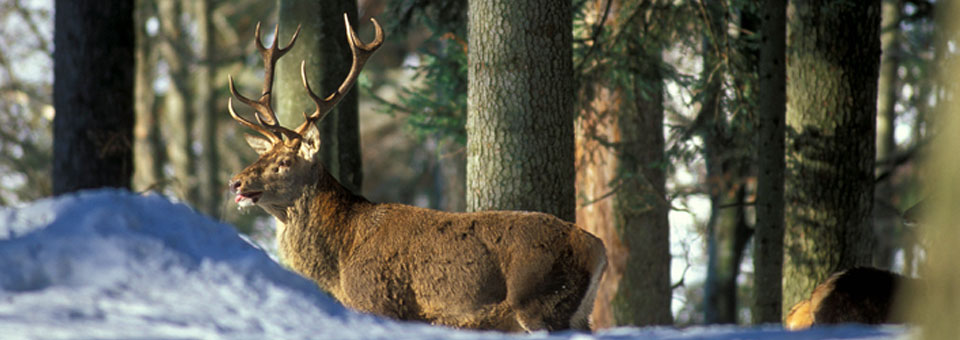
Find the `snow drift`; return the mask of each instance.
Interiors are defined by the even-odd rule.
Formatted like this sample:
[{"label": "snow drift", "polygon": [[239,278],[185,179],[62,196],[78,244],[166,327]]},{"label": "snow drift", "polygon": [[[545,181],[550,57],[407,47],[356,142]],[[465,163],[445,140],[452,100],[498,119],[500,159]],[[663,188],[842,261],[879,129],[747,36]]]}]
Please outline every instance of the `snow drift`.
[{"label": "snow drift", "polygon": [[0,208],[0,339],[34,338],[124,338],[287,339],[449,339],[522,337],[526,338],[689,339],[889,339],[903,336],[904,330],[898,327],[844,326],[789,333],[776,326],[746,329],[731,327],[694,328],[683,330],[664,328],[621,328],[591,334],[568,332],[551,334],[507,335],[502,333],[465,331],[387,320],[350,311],[316,288],[313,283],[281,267],[266,254],[237,234],[233,227],[213,221],[185,206],[156,195],[142,196],[115,190],[100,190],[38,201],[20,208]]}]

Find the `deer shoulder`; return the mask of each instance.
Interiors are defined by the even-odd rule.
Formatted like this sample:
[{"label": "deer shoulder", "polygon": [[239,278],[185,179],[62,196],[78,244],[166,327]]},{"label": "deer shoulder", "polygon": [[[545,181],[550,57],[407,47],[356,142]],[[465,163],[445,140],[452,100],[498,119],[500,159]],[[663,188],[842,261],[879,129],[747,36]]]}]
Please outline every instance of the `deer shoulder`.
[{"label": "deer shoulder", "polygon": [[266,69],[263,90],[258,100],[249,99],[239,94],[231,79],[230,90],[234,97],[253,108],[255,121],[242,117],[228,101],[230,115],[241,124],[258,132],[262,136],[247,136],[247,140],[260,157],[233,177],[230,185],[238,204],[260,206],[278,220],[277,238],[281,256],[292,269],[311,279],[345,305],[358,310],[402,320],[415,320],[456,327],[513,331],[589,329],[588,320],[606,259],[604,247],[599,239],[572,224],[547,214],[531,212],[497,212],[449,213],[399,204],[373,203],[347,190],[327,172],[318,155],[320,139],[314,124],[328,113],[351,87],[365,62],[383,41],[382,29],[374,19],[376,37],[372,43],[363,43],[353,31],[345,15],[347,38],[353,54],[353,62],[346,80],[331,94],[323,98],[313,92],[303,71],[301,77],[306,93],[316,102],[316,108],[297,129],[288,129],[279,124],[271,104],[273,71],[276,61],[294,45],[299,29],[286,47],[278,48],[276,31],[271,47],[264,47],[260,41],[259,25],[255,39]]}]

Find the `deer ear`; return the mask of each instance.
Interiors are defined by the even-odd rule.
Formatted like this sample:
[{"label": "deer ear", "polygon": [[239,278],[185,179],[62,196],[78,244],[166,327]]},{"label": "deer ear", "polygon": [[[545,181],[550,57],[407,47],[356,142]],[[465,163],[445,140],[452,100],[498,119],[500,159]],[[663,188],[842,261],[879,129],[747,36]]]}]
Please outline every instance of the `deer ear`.
[{"label": "deer ear", "polygon": [[304,133],[300,146],[299,154],[306,159],[313,159],[315,155],[317,155],[320,149],[321,142],[318,129],[316,124],[311,124]]},{"label": "deer ear", "polygon": [[272,142],[264,138],[248,134],[244,134],[245,139],[248,144],[258,155],[262,155],[268,152],[273,146]]}]

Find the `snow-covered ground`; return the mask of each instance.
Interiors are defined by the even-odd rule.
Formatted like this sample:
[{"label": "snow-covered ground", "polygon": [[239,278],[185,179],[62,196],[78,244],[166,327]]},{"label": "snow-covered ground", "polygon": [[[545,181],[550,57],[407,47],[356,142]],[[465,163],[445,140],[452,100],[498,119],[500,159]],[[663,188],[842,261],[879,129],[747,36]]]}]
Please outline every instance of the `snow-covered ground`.
[{"label": "snow-covered ground", "polygon": [[844,326],[789,333],[776,326],[745,328],[730,327],[660,328],[619,328],[590,334],[573,332],[520,334],[462,331],[414,323],[396,322],[350,311],[317,289],[311,282],[281,267],[262,251],[237,234],[234,229],[157,195],[141,196],[121,191],[105,190],[38,201],[24,207],[0,209],[0,339],[122,338],[271,339],[470,339],[493,338],[562,339],[884,339],[906,338],[906,331],[899,327]]}]

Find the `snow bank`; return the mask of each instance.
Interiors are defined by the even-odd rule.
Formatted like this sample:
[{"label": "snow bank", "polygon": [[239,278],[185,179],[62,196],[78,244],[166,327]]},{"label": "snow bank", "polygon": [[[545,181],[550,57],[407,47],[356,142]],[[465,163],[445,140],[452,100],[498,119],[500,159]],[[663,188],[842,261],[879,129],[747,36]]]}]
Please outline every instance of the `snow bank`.
[{"label": "snow bank", "polygon": [[[38,201],[22,208],[0,208],[0,339],[33,338],[188,338],[211,339],[450,339],[505,338],[503,333],[461,331],[413,323],[396,322],[350,311],[316,288],[311,282],[279,266],[262,251],[241,238],[231,226],[215,222],[183,205],[155,195],[141,196],[121,191],[103,190]],[[591,334],[568,332],[555,334],[539,333],[516,336],[521,338],[624,339],[892,339],[904,334],[902,328],[847,326],[787,334],[778,327],[746,329],[729,327],[695,328],[680,330],[664,328],[633,329],[623,328]]]}]

